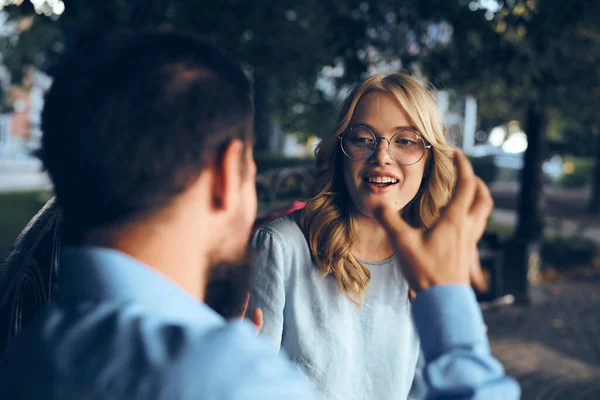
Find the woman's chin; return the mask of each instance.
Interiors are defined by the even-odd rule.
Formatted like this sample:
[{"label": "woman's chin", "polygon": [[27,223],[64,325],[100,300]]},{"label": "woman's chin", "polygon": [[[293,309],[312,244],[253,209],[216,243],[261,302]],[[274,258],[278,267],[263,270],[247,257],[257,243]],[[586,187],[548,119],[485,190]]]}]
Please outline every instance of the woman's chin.
[{"label": "woman's chin", "polygon": [[373,217],[376,209],[383,207],[390,207],[400,212],[403,208],[405,206],[405,202],[401,202],[397,200],[386,198],[386,196],[376,195],[370,195],[372,196],[367,196],[363,199],[362,204],[360,208],[361,213],[369,217]]}]

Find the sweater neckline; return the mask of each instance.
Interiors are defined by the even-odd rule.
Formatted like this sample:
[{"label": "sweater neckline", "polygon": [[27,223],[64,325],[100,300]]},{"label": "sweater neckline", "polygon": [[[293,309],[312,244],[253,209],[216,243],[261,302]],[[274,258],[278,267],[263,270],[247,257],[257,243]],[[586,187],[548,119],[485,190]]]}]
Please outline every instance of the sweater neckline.
[{"label": "sweater neckline", "polygon": [[393,255],[386,259],[378,261],[373,261],[365,260],[358,258],[359,261],[366,265],[375,266],[379,266],[393,263],[396,259],[396,254],[394,253]]}]

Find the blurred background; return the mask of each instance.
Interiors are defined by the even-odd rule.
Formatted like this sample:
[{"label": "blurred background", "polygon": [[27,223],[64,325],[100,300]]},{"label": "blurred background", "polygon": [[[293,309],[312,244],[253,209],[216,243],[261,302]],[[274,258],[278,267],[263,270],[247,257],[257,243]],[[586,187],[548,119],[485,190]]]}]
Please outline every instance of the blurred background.
[{"label": "blurred background", "polygon": [[58,57],[73,41],[120,27],[158,27],[192,31],[215,44],[242,63],[255,82],[259,216],[275,215],[294,200],[305,198],[313,174],[314,148],[324,135],[331,134],[337,107],[350,86],[372,73],[406,70],[434,89],[438,107],[453,141],[469,155],[477,173],[490,185],[496,205],[480,248],[489,290],[480,296],[495,353],[521,382],[525,398],[573,398],[582,393],[600,393],[600,259],[598,251],[600,231],[600,1],[592,0],[309,0],[216,0],[209,2],[187,0],[0,0],[0,260],[5,258],[18,235],[52,195],[52,188],[37,156],[40,140],[40,115]]}]

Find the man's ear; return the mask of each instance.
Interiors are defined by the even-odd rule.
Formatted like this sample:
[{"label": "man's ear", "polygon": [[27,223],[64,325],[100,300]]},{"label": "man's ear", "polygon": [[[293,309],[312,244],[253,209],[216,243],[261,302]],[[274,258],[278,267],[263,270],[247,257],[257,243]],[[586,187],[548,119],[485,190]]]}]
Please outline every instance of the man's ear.
[{"label": "man's ear", "polygon": [[217,158],[215,162],[215,173],[213,177],[212,202],[214,209],[221,211],[228,211],[238,206],[238,197],[240,194],[240,188],[242,181],[242,173],[244,157],[244,145],[242,141],[238,139],[233,139],[227,146],[220,158]]}]

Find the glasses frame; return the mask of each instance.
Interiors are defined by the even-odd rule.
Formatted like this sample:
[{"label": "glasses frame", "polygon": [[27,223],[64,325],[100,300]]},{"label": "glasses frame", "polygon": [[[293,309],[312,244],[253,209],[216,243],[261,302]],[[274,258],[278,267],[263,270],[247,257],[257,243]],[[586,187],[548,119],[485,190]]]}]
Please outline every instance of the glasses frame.
[{"label": "glasses frame", "polygon": [[[416,164],[423,158],[427,150],[433,146],[427,143],[419,132],[412,129],[405,129],[397,132],[389,139],[385,137],[377,137],[373,131],[367,126],[358,124],[350,126],[344,130],[341,134],[337,135],[340,140],[340,147],[345,156],[354,161],[365,160],[373,156],[377,151],[380,141],[385,140],[388,142],[388,153],[393,160],[398,164],[402,166],[408,166]],[[393,155],[391,151],[391,143],[396,135],[403,132],[414,132],[423,144],[423,152],[417,161],[407,164],[400,163]],[[375,145],[371,153],[364,157],[356,158],[351,157],[346,151],[342,143],[344,135],[354,128],[359,128],[366,129],[374,137]]]}]

